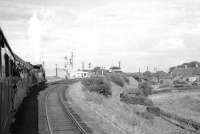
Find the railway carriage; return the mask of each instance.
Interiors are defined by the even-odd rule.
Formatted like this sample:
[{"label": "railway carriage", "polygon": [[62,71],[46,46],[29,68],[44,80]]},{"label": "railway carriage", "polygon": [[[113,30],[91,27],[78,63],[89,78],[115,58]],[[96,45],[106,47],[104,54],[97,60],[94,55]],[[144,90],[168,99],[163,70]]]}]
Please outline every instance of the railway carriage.
[{"label": "railway carriage", "polygon": [[0,133],[2,134],[9,128],[7,128],[11,121],[9,117],[11,117],[13,113],[12,111],[14,106],[13,104],[14,92],[13,88],[15,79],[15,71],[14,58],[14,54],[11,49],[5,38],[1,29],[0,30],[0,126]]},{"label": "railway carriage", "polygon": [[45,72],[42,66],[43,65],[33,65],[30,63],[23,60],[18,56],[14,54],[7,41],[0,27],[0,134],[5,134],[9,132],[9,127],[14,117],[14,115],[19,107],[23,100],[27,95],[30,91],[31,87],[39,85],[44,85],[46,81],[45,74]]}]

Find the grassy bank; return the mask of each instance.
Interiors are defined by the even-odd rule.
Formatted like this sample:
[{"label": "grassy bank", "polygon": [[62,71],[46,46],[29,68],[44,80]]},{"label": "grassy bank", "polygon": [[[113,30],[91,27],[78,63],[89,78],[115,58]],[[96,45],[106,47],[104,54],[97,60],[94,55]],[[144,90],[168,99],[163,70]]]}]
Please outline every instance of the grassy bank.
[{"label": "grassy bank", "polygon": [[[84,99],[83,99],[78,103],[82,103],[79,105],[87,104],[89,110],[90,108],[91,112],[92,113],[98,114],[92,117],[95,121],[101,122],[105,122],[109,124],[102,127],[102,129],[104,129],[106,133],[111,134],[127,134],[131,133],[146,134],[153,133],[157,134],[161,133],[166,134],[173,133],[177,134],[182,131],[160,119],[156,118],[152,115],[147,112],[145,106],[136,104],[136,105],[127,104],[120,101],[120,94],[126,87],[127,86],[122,87],[115,83],[110,80],[112,79],[104,78],[97,78],[97,80],[93,78],[93,80],[87,78],[87,82],[83,85],[82,89],[77,92],[82,92],[83,90]],[[85,89],[86,85],[88,86],[92,84],[95,85],[100,85],[95,83],[103,83],[102,82],[103,80],[110,81],[110,86],[112,94],[113,95],[109,97],[105,97],[97,92],[97,93],[92,91],[94,90],[89,91],[88,89]],[[100,124],[100,128],[102,124],[103,123]],[[100,79],[100,82],[99,81],[98,79]]]}]

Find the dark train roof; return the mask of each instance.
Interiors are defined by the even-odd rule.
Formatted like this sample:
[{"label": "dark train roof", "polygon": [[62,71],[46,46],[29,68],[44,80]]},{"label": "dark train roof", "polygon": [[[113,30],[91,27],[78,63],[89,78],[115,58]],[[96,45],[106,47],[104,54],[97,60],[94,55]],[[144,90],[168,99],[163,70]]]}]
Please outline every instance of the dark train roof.
[{"label": "dark train roof", "polygon": [[29,62],[27,62],[20,58],[18,55],[14,54],[15,58],[15,60],[22,64],[26,66],[26,68],[30,68],[29,69],[33,67],[33,65]]},{"label": "dark train roof", "polygon": [[5,43],[5,44],[8,48],[13,56],[14,56],[14,54],[10,46],[7,41],[7,39],[6,39],[4,34],[0,26],[0,39],[2,36],[2,38]]},{"label": "dark train roof", "polygon": [[38,65],[33,65],[34,68],[38,69],[42,68],[42,64],[36,64]]}]

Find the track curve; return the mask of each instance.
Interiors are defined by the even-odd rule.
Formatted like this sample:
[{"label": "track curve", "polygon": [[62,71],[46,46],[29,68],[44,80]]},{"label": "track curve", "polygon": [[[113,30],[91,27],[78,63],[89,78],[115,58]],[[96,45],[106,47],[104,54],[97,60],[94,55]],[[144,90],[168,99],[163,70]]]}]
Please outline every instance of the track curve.
[{"label": "track curve", "polygon": [[59,83],[54,88],[50,90],[46,93],[45,102],[45,108],[46,118],[48,126],[49,134],[59,134],[63,133],[76,134],[90,134],[92,133],[91,129],[87,127],[87,126],[79,117],[73,110],[69,105],[66,98],[64,98],[64,96],[67,84]]}]

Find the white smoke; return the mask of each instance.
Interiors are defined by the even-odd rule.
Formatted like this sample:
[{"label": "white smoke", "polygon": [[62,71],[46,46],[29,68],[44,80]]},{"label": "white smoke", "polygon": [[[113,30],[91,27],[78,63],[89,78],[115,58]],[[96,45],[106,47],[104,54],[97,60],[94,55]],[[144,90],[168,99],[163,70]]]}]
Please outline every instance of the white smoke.
[{"label": "white smoke", "polygon": [[35,12],[30,19],[29,24],[30,25],[29,28],[28,33],[29,37],[30,49],[32,53],[31,55],[31,59],[34,63],[38,63],[40,59],[40,55],[41,47],[40,43],[41,41],[41,36],[42,28],[41,30],[42,26],[40,21],[39,21],[37,13]]},{"label": "white smoke", "polygon": [[31,54],[31,61],[33,61],[35,63],[42,63],[42,46],[41,42],[43,37],[46,36],[48,36],[48,30],[51,29],[55,15],[55,12],[53,10],[41,9],[40,11],[36,12],[33,13],[29,21],[29,27],[28,31],[29,39],[30,49],[32,53]]}]

